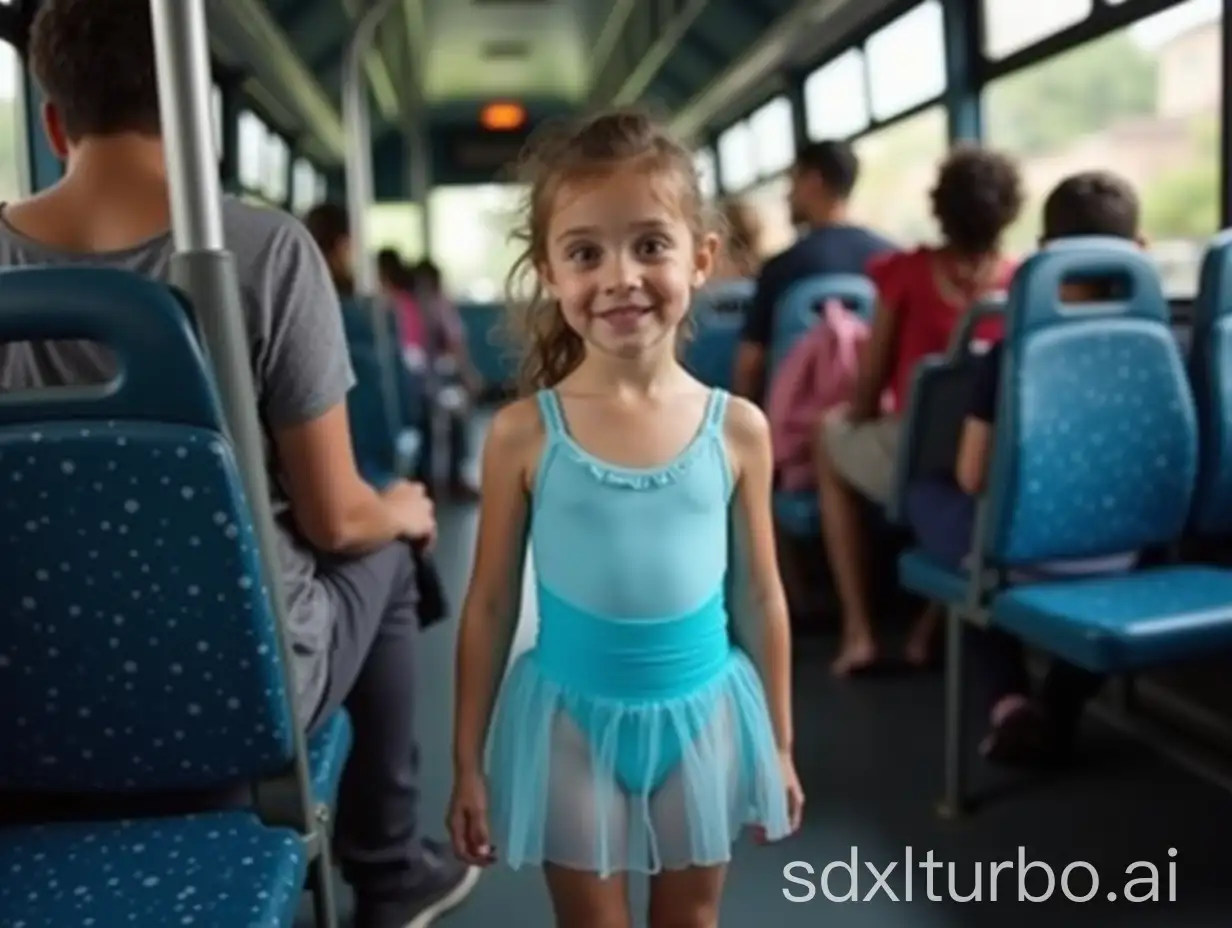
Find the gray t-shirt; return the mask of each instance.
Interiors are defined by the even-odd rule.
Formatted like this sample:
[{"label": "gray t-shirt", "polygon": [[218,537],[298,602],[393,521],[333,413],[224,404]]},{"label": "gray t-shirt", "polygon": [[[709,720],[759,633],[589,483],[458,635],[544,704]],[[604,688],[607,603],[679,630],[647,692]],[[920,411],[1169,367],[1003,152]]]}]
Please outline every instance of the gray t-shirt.
[{"label": "gray t-shirt", "polygon": [[[297,219],[276,210],[254,207],[228,197],[222,202],[225,245],[235,256],[261,418],[266,431],[308,422],[344,400],[354,381],[336,292],[324,259],[313,240]],[[316,706],[324,691],[333,622],[329,597],[317,577],[317,554],[294,531],[274,449],[267,432],[266,454],[269,465],[273,508],[279,530],[283,591],[287,597],[297,688],[306,706]],[[113,371],[110,353],[91,342],[22,343],[0,343],[0,391],[47,385],[74,385],[110,379]],[[57,251],[19,234],[0,217],[0,266],[97,265],[131,270],[156,279],[165,279],[174,248],[169,233],[127,250],[87,256]]]}]

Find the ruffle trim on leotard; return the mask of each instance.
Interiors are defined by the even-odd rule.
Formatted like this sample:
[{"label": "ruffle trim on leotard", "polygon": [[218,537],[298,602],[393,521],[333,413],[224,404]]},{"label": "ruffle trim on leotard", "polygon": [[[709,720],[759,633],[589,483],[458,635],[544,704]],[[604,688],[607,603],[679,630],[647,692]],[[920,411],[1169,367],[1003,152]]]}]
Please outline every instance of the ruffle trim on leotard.
[{"label": "ruffle trim on leotard", "polygon": [[647,469],[622,468],[605,462],[587,453],[570,439],[563,443],[563,449],[572,461],[582,466],[597,481],[608,486],[636,490],[647,490],[671,485],[682,479],[708,447],[708,442],[696,441],[673,461],[659,468]]},{"label": "ruffle trim on leotard", "polygon": [[593,697],[557,683],[544,675],[533,650],[518,657],[504,684],[494,717],[487,752],[490,815],[494,842],[502,862],[513,867],[550,863],[606,875],[620,871],[648,873],[729,862],[732,845],[747,826],[762,826],[772,841],[789,833],[785,792],[763,691],[753,665],[742,651],[735,650],[714,679],[682,697],[635,701]]}]

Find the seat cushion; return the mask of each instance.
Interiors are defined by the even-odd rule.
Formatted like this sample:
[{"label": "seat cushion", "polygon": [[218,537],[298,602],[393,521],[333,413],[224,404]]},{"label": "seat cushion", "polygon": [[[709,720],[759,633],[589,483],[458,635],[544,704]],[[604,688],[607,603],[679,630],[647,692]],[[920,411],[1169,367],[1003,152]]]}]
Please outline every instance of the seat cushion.
[{"label": "seat cushion", "polygon": [[1232,571],[1197,565],[1183,565],[1150,569],[1123,575],[1067,579],[1012,588],[996,596],[991,605],[993,623],[1029,643],[1092,671],[1114,673],[1159,666],[1232,646]]},{"label": "seat cushion", "polygon": [[0,919],[7,928],[45,928],[49,926],[132,926],[161,925],[243,928],[276,928],[293,924],[306,873],[304,842],[291,830],[268,828],[248,813],[225,813],[187,818],[23,827],[0,830]]},{"label": "seat cushion", "polygon": [[776,491],[773,495],[773,510],[776,523],[789,535],[797,537],[812,537],[820,534],[820,519],[819,500],[816,491]]},{"label": "seat cushion", "polygon": [[338,710],[314,733],[308,742],[308,760],[313,796],[316,801],[332,808],[336,800],[339,783],[351,747],[352,729],[349,717],[344,710]]},{"label": "seat cushion", "polygon": [[962,602],[966,599],[969,574],[965,572],[956,572],[919,548],[901,555],[898,565],[898,574],[901,585],[906,589],[936,603],[945,604]]}]

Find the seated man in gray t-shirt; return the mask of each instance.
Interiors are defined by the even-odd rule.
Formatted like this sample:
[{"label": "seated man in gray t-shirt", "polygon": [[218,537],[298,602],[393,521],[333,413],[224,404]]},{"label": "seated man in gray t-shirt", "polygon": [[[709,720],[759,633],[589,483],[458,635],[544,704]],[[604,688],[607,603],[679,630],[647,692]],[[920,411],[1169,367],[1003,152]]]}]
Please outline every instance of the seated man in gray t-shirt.
[{"label": "seated man in gray t-shirt", "polygon": [[[337,839],[343,872],[357,893],[357,924],[363,928],[398,928],[457,904],[473,884],[477,873],[450,856],[439,843],[420,839],[417,824],[414,658],[418,628],[414,566],[409,545],[435,534],[432,506],[422,486],[401,481],[379,493],[360,478],[353,458],[345,399],[353,381],[337,297],[323,257],[303,226],[284,213],[223,201],[224,240],[236,259],[281,543],[282,587],[288,599],[294,676],[306,725],[311,727],[345,703],[354,723],[354,748],[342,781]],[[0,266],[102,264],[163,278],[173,249],[148,0],[44,0],[32,26],[29,62],[47,98],[43,118],[52,149],[67,163],[64,179],[31,199],[3,206],[0,216]],[[109,380],[110,354],[94,343],[0,343],[0,390]]]}]

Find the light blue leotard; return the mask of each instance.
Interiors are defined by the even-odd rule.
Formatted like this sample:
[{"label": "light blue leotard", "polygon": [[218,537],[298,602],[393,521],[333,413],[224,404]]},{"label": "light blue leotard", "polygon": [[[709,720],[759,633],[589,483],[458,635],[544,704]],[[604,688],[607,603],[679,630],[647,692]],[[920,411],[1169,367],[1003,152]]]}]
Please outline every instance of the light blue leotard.
[{"label": "light blue leotard", "polygon": [[538,398],[547,436],[532,499],[531,543],[537,579],[540,628],[534,649],[517,659],[505,683],[493,721],[487,765],[493,826],[504,859],[514,865],[547,861],[602,872],[713,864],[728,860],[732,841],[743,825],[754,821],[774,835],[786,832],[786,810],[772,731],[761,683],[747,657],[730,643],[725,599],[732,478],[723,432],[727,394],[716,389],[709,397],[703,422],[690,444],[667,465],[646,470],[614,466],[591,455],[570,436],[556,393],[543,391]]}]

